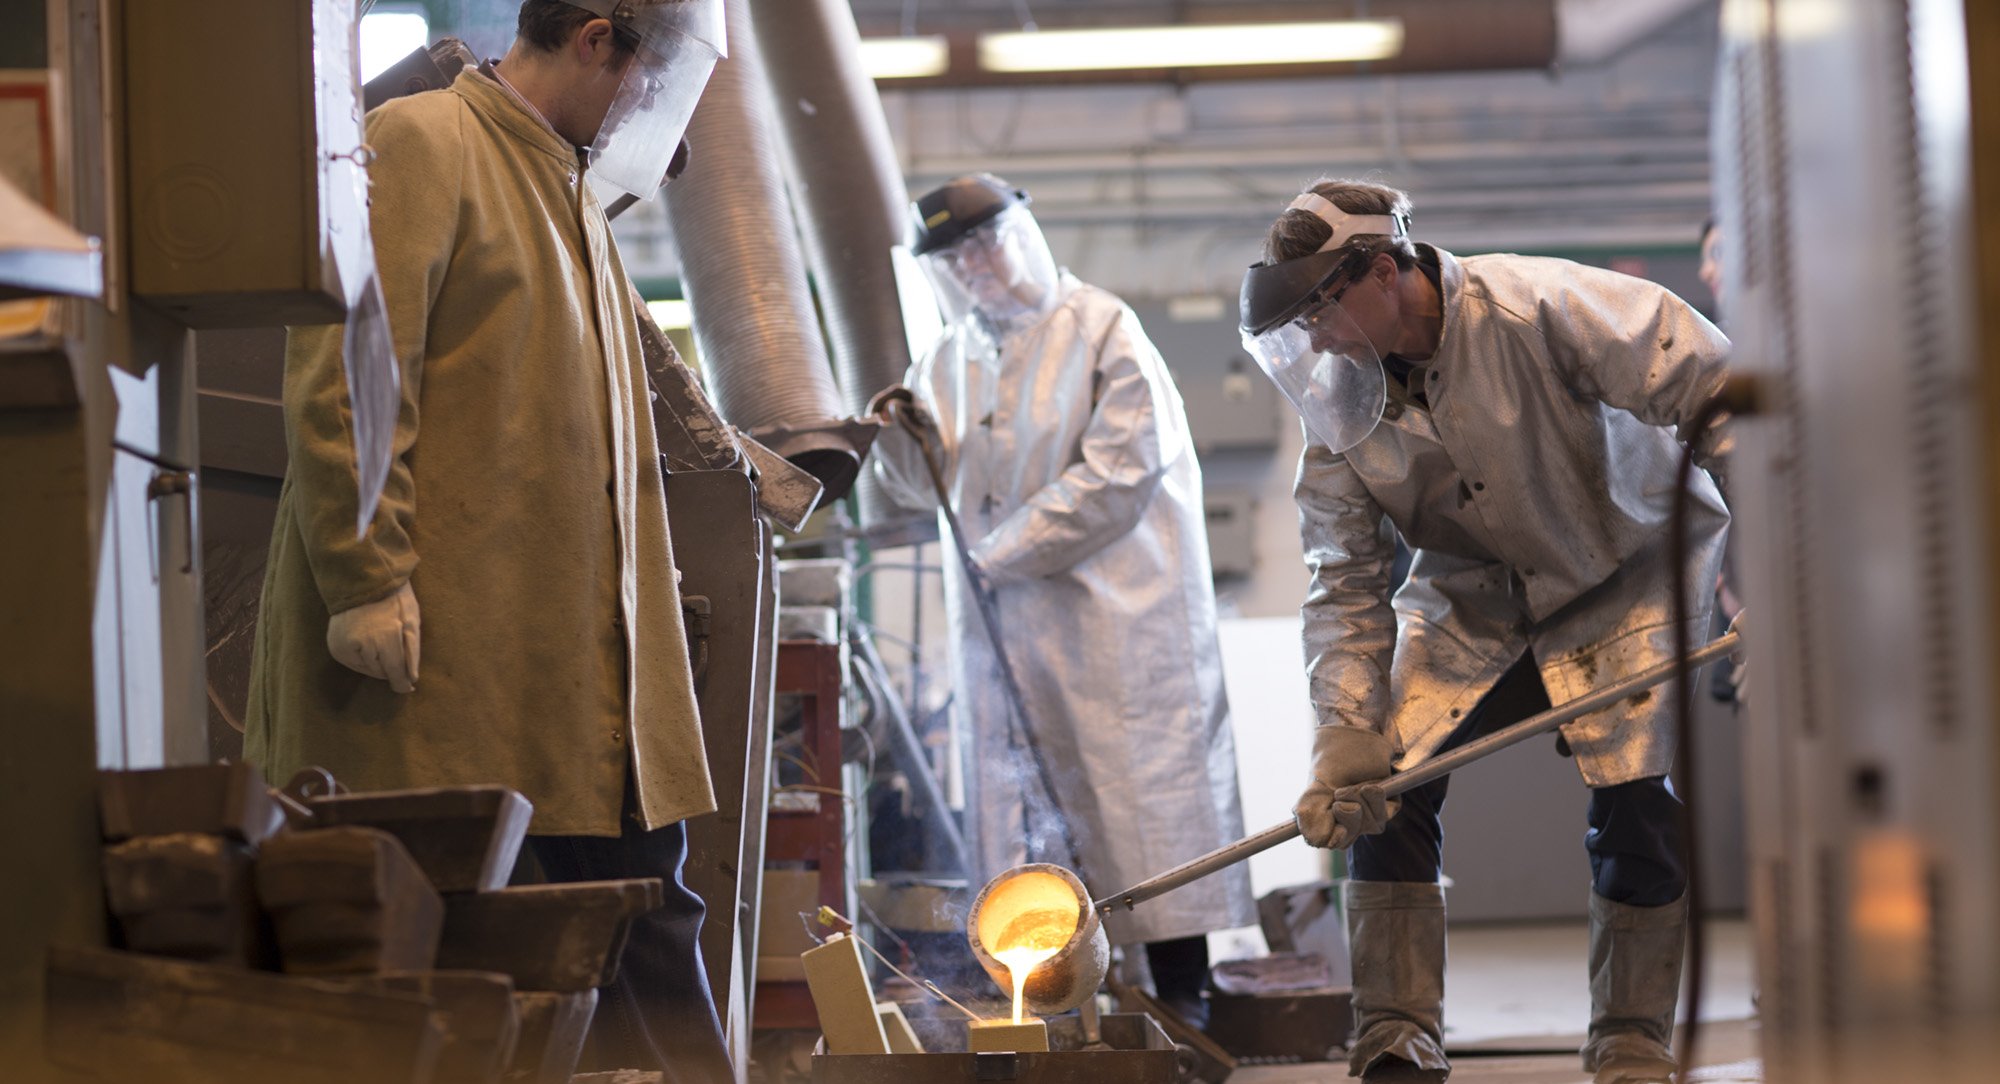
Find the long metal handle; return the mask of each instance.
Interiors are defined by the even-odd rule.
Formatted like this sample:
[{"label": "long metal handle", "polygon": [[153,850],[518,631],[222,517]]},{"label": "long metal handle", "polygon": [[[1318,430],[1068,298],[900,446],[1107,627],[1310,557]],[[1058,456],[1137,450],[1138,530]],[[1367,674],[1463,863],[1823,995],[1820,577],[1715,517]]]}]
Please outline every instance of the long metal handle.
[{"label": "long metal handle", "polygon": [[1024,700],[1003,640],[996,605],[984,577],[970,553],[969,544],[952,504],[940,461],[932,446],[930,436],[940,435],[935,427],[921,424],[912,410],[899,407],[893,413],[899,425],[917,442],[955,550],[988,639],[1010,710],[1011,732],[1019,738],[1033,766],[1054,820],[1058,823],[1070,861],[1080,868],[1084,864],[1073,828],[1064,810],[1044,753],[1028,717]]},{"label": "long metal handle", "polygon": [[[1679,669],[1678,661],[1669,661],[1488,735],[1387,779],[1384,789],[1391,797],[1433,781],[1459,768],[1669,680]],[[1300,834],[1296,821],[1290,819],[1192,860],[1126,890],[1098,900],[1094,906],[1107,914],[1121,907],[1129,910],[1144,902],[1293,839]],[[1736,650],[1740,634],[1730,632],[1691,654],[1686,663],[1691,670]]]}]

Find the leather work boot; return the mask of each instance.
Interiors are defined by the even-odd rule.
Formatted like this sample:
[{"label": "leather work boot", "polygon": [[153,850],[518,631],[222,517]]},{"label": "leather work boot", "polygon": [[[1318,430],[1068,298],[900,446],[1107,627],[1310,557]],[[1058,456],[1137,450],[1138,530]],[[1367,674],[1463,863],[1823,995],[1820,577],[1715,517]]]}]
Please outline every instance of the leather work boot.
[{"label": "leather work boot", "polygon": [[1346,886],[1347,919],[1351,944],[1355,1036],[1350,1049],[1350,1072],[1369,1084],[1442,1084],[1450,1074],[1442,1043],[1443,981],[1446,954],[1444,896],[1439,884],[1351,881]]},{"label": "leather work boot", "polygon": [[1670,1084],[1677,1079],[1677,1063],[1670,1050],[1679,993],[1687,919],[1687,898],[1659,907],[1641,907],[1613,902],[1593,892],[1589,902],[1590,928],[1589,968],[1592,1014],[1587,1041],[1581,1050],[1584,1071],[1594,1072],[1594,1084]]}]

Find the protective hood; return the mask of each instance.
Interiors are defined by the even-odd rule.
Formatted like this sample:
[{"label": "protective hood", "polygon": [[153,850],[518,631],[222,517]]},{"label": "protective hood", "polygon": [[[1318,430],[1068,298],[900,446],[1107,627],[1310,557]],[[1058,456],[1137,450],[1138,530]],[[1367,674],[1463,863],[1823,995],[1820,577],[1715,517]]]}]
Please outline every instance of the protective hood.
[{"label": "protective hood", "polygon": [[722,0],[566,0],[571,4],[610,20],[628,40],[637,37],[635,54],[589,152],[589,165],[597,180],[644,200],[653,199],[665,181],[696,104],[718,60],[727,55]]}]

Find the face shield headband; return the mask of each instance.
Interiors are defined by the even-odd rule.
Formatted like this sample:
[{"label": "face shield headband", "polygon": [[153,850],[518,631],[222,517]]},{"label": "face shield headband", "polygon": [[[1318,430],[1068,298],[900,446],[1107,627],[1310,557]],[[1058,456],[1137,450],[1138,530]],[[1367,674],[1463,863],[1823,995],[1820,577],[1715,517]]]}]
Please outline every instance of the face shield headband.
[{"label": "face shield headband", "polygon": [[566,0],[575,6],[610,20],[624,36],[638,38],[638,46],[589,152],[589,165],[596,180],[645,200],[651,200],[661,187],[698,100],[718,60],[727,55],[722,1],[714,0]]}]

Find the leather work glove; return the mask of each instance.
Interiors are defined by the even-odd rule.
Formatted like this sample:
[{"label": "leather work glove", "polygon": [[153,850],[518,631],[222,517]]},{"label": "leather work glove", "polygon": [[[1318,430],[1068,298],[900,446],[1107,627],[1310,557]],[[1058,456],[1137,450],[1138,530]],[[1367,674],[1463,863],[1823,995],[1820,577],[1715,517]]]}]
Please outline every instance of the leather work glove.
[{"label": "leather work glove", "polygon": [[866,409],[866,415],[889,418],[891,404],[898,403],[914,406],[914,393],[907,386],[896,384],[883,389],[871,397]]},{"label": "leather work glove", "polygon": [[1304,839],[1316,846],[1341,850],[1349,846],[1362,835],[1380,833],[1398,810],[1400,802],[1387,796],[1381,784],[1392,773],[1394,744],[1381,734],[1357,726],[1319,725],[1315,731],[1311,782],[1293,810]]},{"label": "leather work glove", "polygon": [[327,639],[328,652],[341,664],[361,674],[388,682],[395,692],[403,694],[413,692],[418,678],[420,650],[420,610],[412,589],[407,581],[388,597],[334,614],[329,620]]},{"label": "leather work glove", "polygon": [[866,414],[892,424],[898,422],[898,413],[905,413],[921,428],[934,428],[929,415],[917,400],[913,391],[906,386],[898,384],[884,389],[873,396],[867,406]]}]

